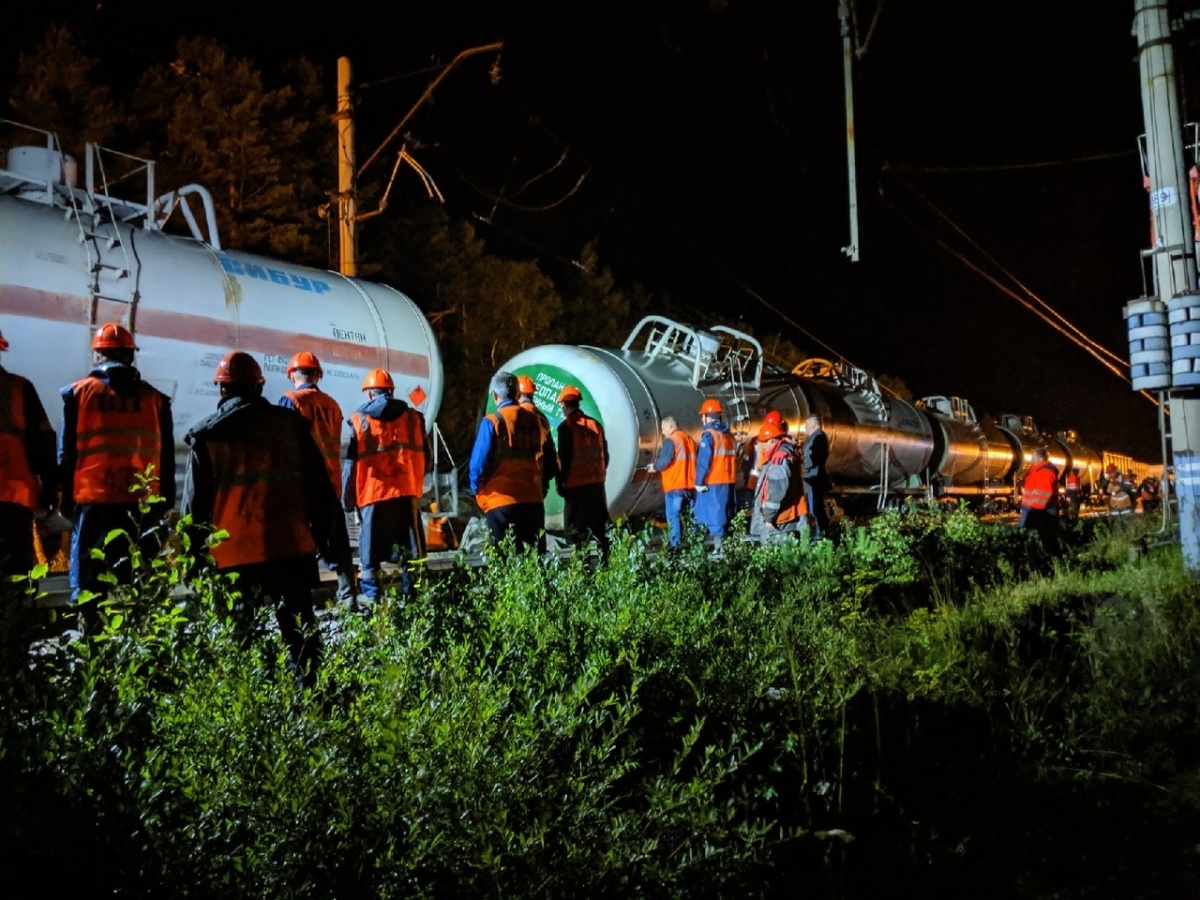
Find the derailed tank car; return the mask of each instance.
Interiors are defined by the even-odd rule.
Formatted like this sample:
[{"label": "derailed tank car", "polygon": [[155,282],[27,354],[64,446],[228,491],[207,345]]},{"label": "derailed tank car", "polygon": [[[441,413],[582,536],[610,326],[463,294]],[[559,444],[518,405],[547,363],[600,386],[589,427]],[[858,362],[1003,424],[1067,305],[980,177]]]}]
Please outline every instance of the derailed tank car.
[{"label": "derailed tank car", "polygon": [[[172,398],[177,440],[193,423],[214,411],[218,394],[211,380],[217,361],[231,348],[243,349],[258,358],[266,377],[265,396],[276,397],[291,387],[285,372],[290,355],[303,348],[316,352],[325,370],[321,387],[338,401],[347,415],[363,400],[359,387],[366,372],[379,366],[393,373],[398,395],[423,412],[432,425],[443,395],[443,369],[439,349],[428,321],[408,297],[388,286],[221,248],[211,197],[197,184],[161,195],[155,193],[153,162],[138,160],[144,192],[134,200],[112,197],[107,186],[118,179],[103,167],[131,160],[89,144],[82,187],[73,160],[63,155],[53,134],[1,122],[3,139],[10,145],[0,177],[0,313],[10,346],[4,364],[33,382],[56,428],[62,409],[55,396],[60,387],[84,375],[91,366],[90,337],[99,323],[116,321],[131,329],[140,348],[136,363],[145,378]],[[163,230],[171,216],[185,221],[187,234],[172,235]]]},{"label": "derailed tank car", "polygon": [[[501,368],[530,376],[539,388],[534,401],[555,425],[560,420],[555,398],[565,384],[575,384],[583,393],[582,409],[604,423],[612,459],[606,487],[612,517],[655,514],[663,505],[659,478],[644,471],[661,447],[660,424],[669,415],[697,439],[702,429],[698,410],[705,396],[719,398],[738,444],[747,453],[768,411],[779,410],[798,441],[805,420],[812,412],[820,416],[831,445],[828,466],[838,503],[853,513],[883,508],[905,497],[964,498],[1004,508],[1015,504],[1015,491],[1036,447],[1043,446],[1063,474],[1073,463],[1094,477],[1100,456],[1079,444],[1071,432],[1057,437],[1040,433],[1029,418],[1006,416],[998,420],[979,414],[962,398],[930,397],[913,404],[886,392],[863,370],[824,360],[807,360],[791,372],[764,362],[761,345],[749,335],[722,325],[703,330],[658,316],[645,317],[619,350],[557,344],[531,348],[510,359]],[[553,493],[547,501],[547,524],[553,528],[561,524],[561,503]]]}]

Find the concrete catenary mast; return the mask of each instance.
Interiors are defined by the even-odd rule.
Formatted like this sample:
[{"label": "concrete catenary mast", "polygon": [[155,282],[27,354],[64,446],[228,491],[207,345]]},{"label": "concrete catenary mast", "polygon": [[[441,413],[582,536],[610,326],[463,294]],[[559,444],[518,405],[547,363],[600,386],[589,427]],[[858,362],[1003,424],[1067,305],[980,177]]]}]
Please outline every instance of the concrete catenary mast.
[{"label": "concrete catenary mast", "polygon": [[[1184,567],[1195,577],[1200,578],[1200,399],[1200,297],[1197,291],[1197,271],[1190,207],[1188,172],[1184,160],[1184,142],[1167,0],[1136,0],[1133,33],[1137,41],[1146,141],[1146,161],[1155,246],[1150,250],[1155,297],[1142,302],[1148,311],[1156,302],[1160,311],[1165,305],[1170,341],[1170,379],[1147,372],[1147,378],[1162,377],[1162,387],[1170,387],[1171,437]],[[1130,308],[1142,309],[1137,300],[1127,308],[1132,349],[1134,333]],[[1132,357],[1135,387],[1138,390],[1138,360]],[[1147,325],[1161,313],[1149,311],[1144,317]]]}]

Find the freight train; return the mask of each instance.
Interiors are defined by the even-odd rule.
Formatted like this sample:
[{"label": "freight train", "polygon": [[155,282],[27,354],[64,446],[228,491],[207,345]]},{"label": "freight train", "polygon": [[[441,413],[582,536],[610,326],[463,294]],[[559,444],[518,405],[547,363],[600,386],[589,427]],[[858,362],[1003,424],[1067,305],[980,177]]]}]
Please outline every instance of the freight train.
[{"label": "freight train", "polygon": [[[0,328],[10,342],[4,366],[32,380],[56,428],[62,409],[55,396],[61,386],[88,373],[91,365],[91,336],[100,323],[116,321],[133,331],[139,350],[136,363],[144,378],[171,398],[178,441],[194,423],[215,411],[218,395],[212,380],[217,361],[232,347],[248,351],[259,360],[266,378],[265,395],[276,398],[291,387],[285,372],[290,357],[301,348],[316,352],[325,370],[321,385],[349,413],[363,401],[359,385],[373,367],[391,372],[398,394],[434,421],[443,395],[443,364],[430,323],[409,297],[388,286],[222,248],[212,198],[201,185],[156,194],[153,163],[87,145],[83,168],[62,152],[54,134],[0,119],[0,145],[9,147],[0,177]],[[127,196],[136,177],[137,198]],[[124,198],[112,193],[118,181]]]},{"label": "freight train", "polygon": [[[287,391],[286,362],[300,348],[316,352],[325,370],[322,386],[348,412],[360,403],[364,373],[378,367],[393,373],[398,394],[424,413],[432,429],[443,395],[443,365],[432,327],[413,301],[392,287],[222,248],[211,195],[199,184],[157,194],[153,163],[87,145],[82,174],[53,134],[0,119],[0,145],[9,147],[0,176],[0,324],[10,342],[5,366],[31,379],[55,421],[62,410],[52,399],[60,386],[87,372],[90,365],[90,337],[100,323],[116,320],[134,332],[139,348],[137,364],[145,378],[172,398],[177,437],[215,408],[217,393],[211,379],[217,360],[232,347],[256,355],[266,376],[268,397]],[[611,517],[656,515],[662,508],[660,479],[645,470],[659,450],[661,421],[667,415],[698,437],[700,401],[707,396],[721,399],[735,434],[747,452],[768,410],[780,410],[796,435],[810,411],[821,415],[830,439],[829,467],[839,504],[853,511],[883,508],[906,497],[969,498],[993,507],[1009,507],[1035,447],[1045,447],[1062,473],[1077,466],[1084,486],[1096,483],[1108,458],[1080,443],[1073,432],[1044,435],[1028,417],[982,415],[960,397],[928,397],[915,403],[887,394],[869,374],[842,363],[809,359],[791,371],[766,363],[757,339],[729,327],[699,328],[652,315],[639,323],[619,350],[554,344],[524,350],[502,368],[531,376],[539,389],[535,401],[555,424],[560,419],[555,397],[568,382],[580,388],[583,408],[606,425],[611,456],[606,487]],[[454,472],[436,478],[435,499],[449,488],[451,503],[440,502],[442,513],[455,507]],[[561,502],[553,491],[547,501],[547,526],[561,527]],[[138,177],[140,196],[130,200],[127,186]]]},{"label": "freight train", "polygon": [[[681,428],[698,438],[701,428],[698,410],[704,397],[718,398],[746,459],[768,411],[779,410],[797,437],[810,413],[819,414],[830,443],[828,469],[835,486],[833,497],[847,514],[866,514],[917,496],[951,503],[966,499],[985,509],[1006,510],[1016,506],[1018,487],[1037,447],[1044,448],[1062,475],[1077,467],[1085,492],[1093,489],[1110,458],[1080,442],[1074,431],[1044,434],[1030,417],[1010,414],[990,417],[959,397],[931,396],[912,403],[886,392],[870,374],[841,362],[809,358],[791,371],[766,363],[760,343],[751,335],[720,325],[702,329],[659,316],[648,316],[638,323],[620,349],[550,344],[527,349],[506,362],[502,368],[531,378],[537,388],[535,403],[554,423],[562,419],[555,401],[564,384],[580,388],[582,409],[605,425],[611,457],[606,486],[611,517],[650,516],[662,509],[661,479],[645,470],[661,446],[660,430],[663,418],[673,416]],[[552,493],[547,502],[547,527],[561,527],[561,502]]]}]

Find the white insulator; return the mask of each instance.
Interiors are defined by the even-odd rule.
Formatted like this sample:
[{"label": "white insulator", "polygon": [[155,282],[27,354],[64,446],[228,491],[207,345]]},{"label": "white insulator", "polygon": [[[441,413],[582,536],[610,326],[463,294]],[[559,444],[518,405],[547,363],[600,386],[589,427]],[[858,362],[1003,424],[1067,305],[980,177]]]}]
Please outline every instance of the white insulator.
[{"label": "white insulator", "polygon": [[1126,322],[1129,342],[1132,386],[1134,390],[1168,390],[1172,384],[1172,356],[1170,347],[1168,317],[1165,305],[1156,298],[1140,298],[1127,304],[1123,311]]},{"label": "white insulator", "polygon": [[1172,371],[1171,388],[1175,390],[1188,390],[1200,386],[1200,294],[1190,293],[1167,301],[1168,325],[1170,334]]}]

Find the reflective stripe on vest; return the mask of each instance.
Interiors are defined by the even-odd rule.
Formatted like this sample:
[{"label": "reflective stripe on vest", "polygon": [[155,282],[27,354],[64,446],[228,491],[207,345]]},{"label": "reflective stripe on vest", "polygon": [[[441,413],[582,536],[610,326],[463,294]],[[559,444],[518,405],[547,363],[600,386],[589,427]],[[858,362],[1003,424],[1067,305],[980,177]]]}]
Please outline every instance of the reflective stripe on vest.
[{"label": "reflective stripe on vest", "polygon": [[76,427],[76,466],[74,476],[74,499],[76,503],[134,503],[138,499],[129,489],[137,484],[136,477],[153,465],[154,471],[150,483],[151,493],[158,494],[161,456],[161,415],[163,396],[148,384],[140,382],[132,395],[122,395],[99,378],[91,376],[74,383],[73,389],[79,403]]},{"label": "reflective stripe on vest", "polygon": [[736,484],[736,447],[733,435],[727,432],[720,432],[711,428],[704,431],[712,436],[712,456],[710,468],[706,480],[706,485]]},{"label": "reflective stripe on vest", "polygon": [[422,418],[416,410],[408,408],[394,420],[385,421],[355,412],[351,419],[357,450],[355,476],[356,506],[363,507],[386,500],[404,497],[420,497],[424,489],[425,467],[425,439]]},{"label": "reflective stripe on vest", "polygon": [[689,434],[676,430],[668,439],[675,445],[674,457],[670,465],[662,471],[662,488],[665,493],[678,490],[692,490],[695,484],[695,468],[696,444]]},{"label": "reflective stripe on vest", "polygon": [[24,379],[5,373],[0,373],[0,501],[20,505],[30,509],[36,509],[39,483],[30,466],[25,441],[28,425],[24,403]]},{"label": "reflective stripe on vest", "polygon": [[304,554],[315,553],[317,549],[310,530],[305,505],[306,492],[300,476],[302,469],[300,451],[293,441],[210,441],[205,446],[214,475],[213,527],[230,535],[211,551],[219,569],[277,560]]},{"label": "reflective stripe on vest", "polygon": [[496,413],[486,416],[495,434],[496,439],[493,448],[492,465],[476,497],[479,506],[486,513],[495,508],[520,503],[539,503],[543,502],[542,485],[542,453],[543,443],[540,424],[535,415],[516,404],[501,407]]},{"label": "reflective stripe on vest", "polygon": [[1049,506],[1051,499],[1056,493],[1058,476],[1057,471],[1048,461],[1042,461],[1033,466],[1027,474],[1022,485],[1021,507],[1037,510],[1044,510]]},{"label": "reflective stripe on vest", "polygon": [[606,477],[606,466],[604,456],[604,436],[599,422],[575,409],[566,419],[563,424],[570,428],[572,452],[571,464],[563,483],[564,489],[570,489],[595,484],[604,484]]},{"label": "reflective stripe on vest", "polygon": [[323,458],[337,497],[341,500],[341,443],[342,413],[337,401],[313,385],[305,388],[289,391],[284,394],[301,414],[312,424],[312,434]]}]

